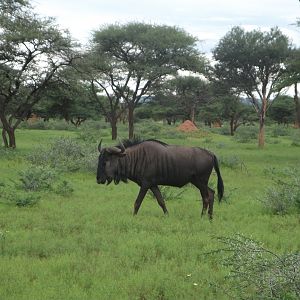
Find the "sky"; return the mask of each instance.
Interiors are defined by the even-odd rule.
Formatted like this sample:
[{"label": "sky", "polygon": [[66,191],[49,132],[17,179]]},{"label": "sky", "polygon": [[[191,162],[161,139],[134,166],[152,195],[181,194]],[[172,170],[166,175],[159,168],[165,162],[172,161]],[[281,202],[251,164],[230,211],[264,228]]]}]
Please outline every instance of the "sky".
[{"label": "sky", "polygon": [[105,25],[118,23],[123,24],[130,22],[142,22],[160,25],[166,25],[179,27],[199,39],[199,50],[209,55],[220,39],[235,26],[240,26],[247,30],[259,29],[263,31],[267,31],[274,26],[278,26],[284,34],[290,37],[292,43],[298,47],[300,46],[300,27],[293,25],[300,16],[300,0],[205,0],[100,0],[33,0],[32,3],[37,13],[42,16],[54,17],[62,29],[68,29],[73,37],[84,45],[91,37],[92,32],[99,29]]}]

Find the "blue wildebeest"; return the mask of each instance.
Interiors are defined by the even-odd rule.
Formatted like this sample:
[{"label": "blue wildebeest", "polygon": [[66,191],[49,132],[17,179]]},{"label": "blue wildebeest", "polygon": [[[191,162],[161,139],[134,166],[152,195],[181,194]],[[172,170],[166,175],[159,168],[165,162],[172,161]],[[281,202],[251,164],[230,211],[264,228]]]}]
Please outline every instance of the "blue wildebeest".
[{"label": "blue wildebeest", "polygon": [[164,200],[159,189],[159,185],[163,185],[181,187],[190,182],[199,189],[203,203],[202,216],[206,211],[208,207],[208,216],[212,218],[213,213],[214,195],[214,191],[208,187],[208,180],[214,167],[218,180],[217,186],[219,202],[224,194],[224,187],[222,178],[220,173],[217,159],[215,155],[207,150],[196,147],[190,147],[169,145],[157,140],[125,140],[117,146],[113,147],[101,148],[102,139],[97,149],[100,151],[97,173],[97,182],[100,184],[110,184],[113,180],[117,185],[120,181],[127,182],[128,179],[136,183],[140,186],[140,190],[134,205],[134,214],[137,214],[140,206],[149,188],[153,193],[165,214],[168,213]]}]

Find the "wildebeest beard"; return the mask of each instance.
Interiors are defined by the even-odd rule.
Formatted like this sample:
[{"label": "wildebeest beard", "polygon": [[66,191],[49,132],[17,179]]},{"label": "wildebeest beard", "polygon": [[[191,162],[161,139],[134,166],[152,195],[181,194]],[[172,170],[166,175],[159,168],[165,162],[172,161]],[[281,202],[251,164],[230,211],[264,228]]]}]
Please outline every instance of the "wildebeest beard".
[{"label": "wildebeest beard", "polygon": [[[120,159],[118,165],[114,174],[114,179],[113,177],[114,182],[116,185],[119,184],[120,181],[127,183],[128,183],[128,180],[126,174],[126,164],[121,164]],[[111,183],[112,179],[111,179],[109,183],[107,183],[107,184]]]}]

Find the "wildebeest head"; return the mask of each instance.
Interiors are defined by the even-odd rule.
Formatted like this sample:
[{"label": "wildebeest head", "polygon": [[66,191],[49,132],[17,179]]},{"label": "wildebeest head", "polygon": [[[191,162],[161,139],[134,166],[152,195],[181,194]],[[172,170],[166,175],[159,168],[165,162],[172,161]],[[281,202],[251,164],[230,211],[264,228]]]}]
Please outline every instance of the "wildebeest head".
[{"label": "wildebeest head", "polygon": [[100,184],[105,184],[105,183],[109,184],[115,179],[118,163],[118,159],[121,157],[126,155],[125,147],[124,146],[120,140],[120,146],[118,147],[113,147],[101,148],[101,146],[102,140],[101,140],[98,147],[99,153],[100,153],[98,162],[97,177],[97,183]]}]

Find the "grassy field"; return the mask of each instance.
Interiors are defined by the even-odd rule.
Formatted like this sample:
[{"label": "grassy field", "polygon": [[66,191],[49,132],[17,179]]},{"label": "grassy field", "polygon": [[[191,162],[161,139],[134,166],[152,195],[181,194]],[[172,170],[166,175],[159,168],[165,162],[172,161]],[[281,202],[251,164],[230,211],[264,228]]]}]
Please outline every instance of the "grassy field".
[{"label": "grassy field", "polygon": [[[264,210],[259,200],[272,184],[270,171],[272,167],[280,169],[290,167],[300,168],[300,147],[292,146],[290,137],[267,137],[268,142],[264,150],[258,150],[255,140],[239,144],[233,138],[215,133],[200,133],[176,136],[156,130],[155,137],[171,144],[181,144],[204,147],[214,151],[221,161],[221,172],[225,186],[225,201],[215,204],[213,222],[199,216],[203,205],[199,203],[199,192],[189,185],[181,199],[167,201],[169,216],[165,217],[156,202],[149,195],[145,199],[137,216],[132,216],[133,204],[139,188],[133,183],[105,186],[96,184],[95,174],[85,171],[61,172],[61,180],[68,180],[74,191],[68,195],[62,195],[49,190],[38,192],[41,198],[36,205],[19,207],[1,197],[0,205],[0,300],[39,299],[230,299],[227,292],[232,288],[226,278],[228,271],[220,262],[218,256],[205,254],[223,246],[214,238],[239,233],[263,243],[265,247],[277,253],[300,252],[300,216],[296,211],[283,216],[270,214]],[[22,129],[17,131],[18,148],[14,151],[0,151],[0,184],[13,188],[18,180],[20,172],[30,166],[25,156],[58,137],[64,136],[75,138],[80,144],[82,135],[75,131]],[[111,143],[108,130],[101,130],[107,144]],[[96,142],[89,146],[96,149]],[[214,173],[210,181],[216,181]]]}]

